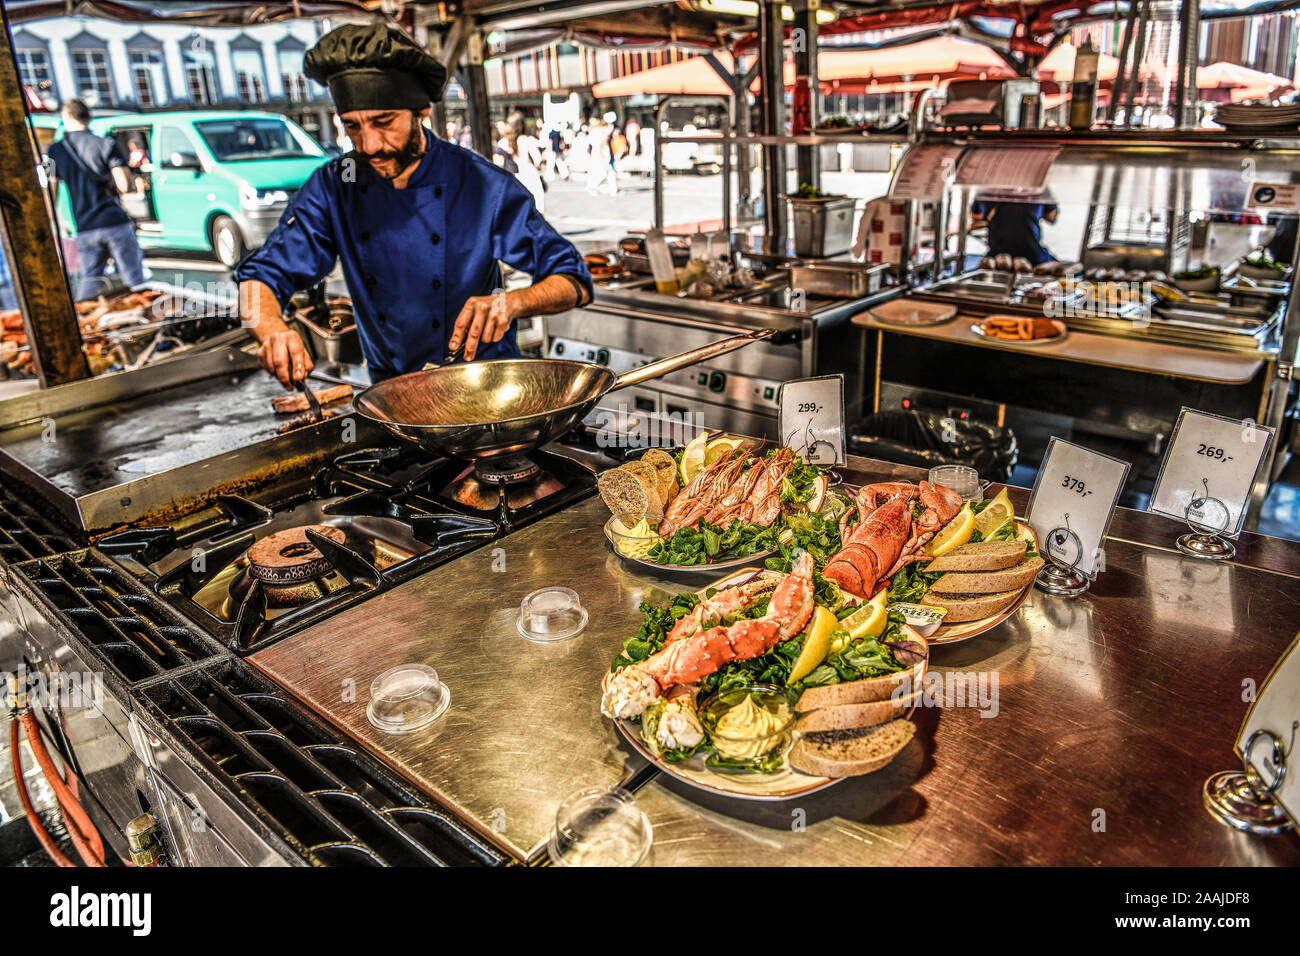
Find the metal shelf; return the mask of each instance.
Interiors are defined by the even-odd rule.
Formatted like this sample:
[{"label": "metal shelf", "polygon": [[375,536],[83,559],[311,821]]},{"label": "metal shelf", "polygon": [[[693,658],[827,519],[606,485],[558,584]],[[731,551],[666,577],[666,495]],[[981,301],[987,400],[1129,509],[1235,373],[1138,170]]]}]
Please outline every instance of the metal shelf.
[{"label": "metal shelf", "polygon": [[755,135],[733,136],[690,136],[666,135],[660,139],[665,146],[673,142],[727,145],[791,145],[810,146],[839,144],[906,143],[908,138],[905,132],[872,134],[865,133],[788,135],[778,136]]}]

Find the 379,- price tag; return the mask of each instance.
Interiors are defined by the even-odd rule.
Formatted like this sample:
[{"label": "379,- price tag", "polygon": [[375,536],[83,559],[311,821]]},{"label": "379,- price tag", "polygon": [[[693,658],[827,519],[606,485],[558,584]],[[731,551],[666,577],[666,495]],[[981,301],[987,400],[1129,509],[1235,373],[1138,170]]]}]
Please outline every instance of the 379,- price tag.
[{"label": "379,- price tag", "polygon": [[800,455],[810,464],[826,466],[841,466],[845,464],[845,444],[844,375],[837,374],[786,381],[778,393],[780,434],[784,444]]},{"label": "379,- price tag", "polygon": [[1232,419],[1184,407],[1181,411],[1158,475],[1149,510],[1192,523],[1208,532],[1218,532],[1227,538],[1239,535],[1253,482],[1274,437],[1273,429],[1248,420]]},{"label": "379,- price tag", "polygon": [[1062,566],[1073,567],[1092,579],[1100,569],[1101,544],[1130,469],[1130,464],[1054,437],[1050,441],[1030,498],[1027,519],[1037,536],[1042,553]]}]

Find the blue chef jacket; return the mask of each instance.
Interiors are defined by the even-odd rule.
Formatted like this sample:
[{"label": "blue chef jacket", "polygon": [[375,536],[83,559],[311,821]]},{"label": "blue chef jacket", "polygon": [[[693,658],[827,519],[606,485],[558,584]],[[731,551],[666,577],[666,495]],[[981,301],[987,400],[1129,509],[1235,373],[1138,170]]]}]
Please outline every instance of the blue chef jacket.
[{"label": "blue chef jacket", "polygon": [[[473,152],[437,139],[425,131],[427,150],[405,189],[397,189],[352,154],[337,157],[317,169],[294,198],[266,243],[236,267],[235,280],[260,280],[272,289],[283,307],[295,291],[312,286],[326,276],[340,257],[353,306],[361,347],[374,381],[444,361],[456,317],[469,297],[490,294],[502,287],[498,259],[531,275],[535,282],[553,275],[570,275],[584,290],[583,303],[592,299],[592,279],[580,254],[540,215],[528,190],[511,175]],[[520,355],[513,325],[499,342],[481,346],[475,358],[502,358]]]}]

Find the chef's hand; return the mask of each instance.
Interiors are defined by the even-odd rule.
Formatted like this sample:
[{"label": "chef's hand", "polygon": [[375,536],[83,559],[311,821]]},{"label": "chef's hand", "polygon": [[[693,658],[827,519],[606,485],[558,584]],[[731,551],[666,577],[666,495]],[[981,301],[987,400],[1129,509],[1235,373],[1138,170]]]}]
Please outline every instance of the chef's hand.
[{"label": "chef's hand", "polygon": [[314,366],[312,359],[298,334],[280,320],[280,328],[267,330],[265,334],[259,334],[262,343],[258,355],[261,366],[275,376],[287,390],[294,388],[296,382],[304,380]]},{"label": "chef's hand", "polygon": [[464,357],[466,361],[472,361],[481,342],[495,343],[505,335],[514,317],[511,313],[509,293],[501,292],[488,296],[479,296],[468,299],[455,321],[449,344],[449,352],[454,353],[465,342]]}]

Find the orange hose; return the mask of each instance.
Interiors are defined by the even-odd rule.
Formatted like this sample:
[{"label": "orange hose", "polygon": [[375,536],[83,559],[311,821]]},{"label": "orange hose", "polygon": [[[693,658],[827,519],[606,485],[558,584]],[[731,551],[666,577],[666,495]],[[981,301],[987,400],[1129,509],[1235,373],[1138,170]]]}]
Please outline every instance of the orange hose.
[{"label": "orange hose", "polygon": [[104,867],[104,850],[102,840],[85,810],[74,796],[55,766],[45,746],[35,717],[29,709],[19,713],[30,746],[44,775],[53,788],[61,806],[66,826],[75,848],[88,866]]},{"label": "orange hose", "polygon": [[13,772],[18,792],[31,828],[48,855],[61,867],[75,867],[74,863],[61,852],[52,838],[39,819],[31,802],[24,779],[19,750],[20,741],[18,720],[13,720],[11,727],[11,736],[10,740]]}]

